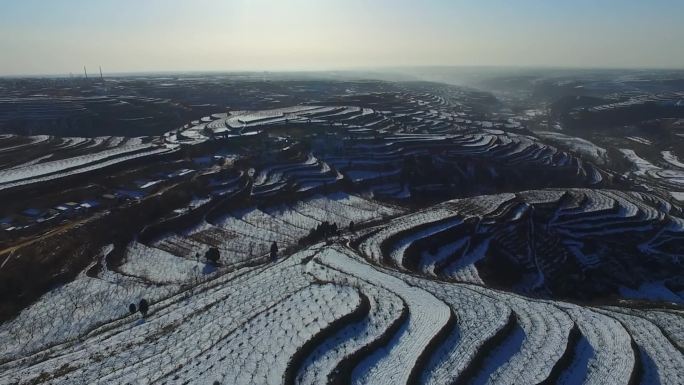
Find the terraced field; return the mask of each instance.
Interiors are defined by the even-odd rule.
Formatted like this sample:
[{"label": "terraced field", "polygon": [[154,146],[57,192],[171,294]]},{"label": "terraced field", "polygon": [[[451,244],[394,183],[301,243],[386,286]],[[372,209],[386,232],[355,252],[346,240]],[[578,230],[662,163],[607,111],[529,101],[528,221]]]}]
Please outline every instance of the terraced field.
[{"label": "terraced field", "polygon": [[[355,251],[342,245],[328,246],[318,244],[276,263],[215,274],[167,297],[163,286],[155,290],[152,309],[145,319],[111,307],[114,298],[133,298],[140,282],[136,277],[108,271],[95,278],[83,277],[53,295],[50,304],[63,303],[48,310],[50,321],[66,316],[72,326],[69,334],[54,330],[55,322],[28,322],[47,310],[36,304],[15,321],[2,325],[3,345],[0,382],[7,383],[125,383],[129,382],[182,383],[276,384],[365,383],[381,384],[414,383],[446,384],[457,383],[600,383],[621,384],[644,383],[681,384],[684,361],[681,352],[681,310],[596,306],[588,307],[565,302],[529,298],[466,282],[442,282],[367,264]],[[90,298],[71,303],[66,299],[96,281],[109,302],[105,307]],[[665,328],[659,324],[664,317],[679,321]],[[85,315],[99,307],[100,321]]]},{"label": "terraced field", "polygon": [[[444,196],[458,190],[460,194],[479,194],[516,188],[535,188],[559,185],[570,187],[606,185],[606,174],[591,163],[531,138],[513,133],[501,133],[486,132],[482,133],[442,134],[389,134],[379,138],[352,138],[342,145],[341,149],[319,156],[350,180],[364,186],[380,197],[403,200],[437,193]],[[536,173],[537,178],[524,178],[530,172]]]},{"label": "terraced field", "polygon": [[492,285],[534,296],[588,299],[611,292],[629,292],[629,288],[652,285],[650,290],[659,291],[660,298],[666,300],[674,298],[679,303],[684,289],[679,276],[670,273],[681,270],[681,260],[684,232],[681,209],[656,196],[645,193],[629,193],[612,190],[568,189],[546,189],[453,200],[393,220],[375,230],[359,244],[359,251],[374,263],[440,280]]},{"label": "terraced field", "polygon": [[[553,268],[575,263],[581,272],[619,262],[608,255],[592,255],[596,263],[583,265],[589,258],[578,253],[586,247],[602,250],[592,242],[611,242],[610,234],[632,232],[630,247],[647,248],[670,269],[677,269],[675,247],[681,244],[680,209],[666,205],[653,196],[609,190],[538,190],[450,201],[404,216],[395,208],[341,193],[314,197],[292,206],[242,209],[174,235],[165,236],[148,245],[134,241],[125,251],[122,265],[107,269],[111,247],[103,249],[96,275],[86,274],[46,296],[0,328],[3,347],[0,358],[0,383],[164,383],[297,384],[344,383],[375,384],[420,383],[432,384],[541,383],[680,384],[684,365],[682,309],[653,307],[585,306],[553,299]],[[261,264],[272,240],[286,246],[312,225],[335,217],[356,220],[361,229],[335,238],[334,245],[317,244],[278,261]],[[510,264],[526,268],[524,278],[503,291],[490,288],[502,284],[481,273],[480,262],[500,256],[507,249]],[[195,258],[193,252],[218,246],[224,263],[218,270]],[[145,318],[129,313],[125,304],[145,296],[153,305]],[[378,227],[361,225],[384,217],[397,217]],[[673,296],[682,296],[672,282],[663,282]],[[643,261],[631,268],[645,270],[654,262]],[[255,245],[248,255],[246,245]]]},{"label": "terraced field", "polygon": [[80,174],[84,174],[138,159],[152,157],[173,152],[174,148],[151,143],[142,143],[142,139],[134,138],[111,137],[83,138],[59,138],[47,136],[23,137],[5,136],[0,138],[0,163],[3,169],[0,173],[0,190],[13,188],[65,178]]},{"label": "terraced field", "polygon": [[[649,184],[648,172],[630,179],[610,169],[609,151],[552,131],[534,136],[516,120],[489,120],[490,94],[424,83],[393,85],[382,83],[371,92],[357,83],[305,103],[262,110],[236,110],[204,116],[158,137],[59,138],[51,136],[0,136],[0,195],[14,193],[7,220],[19,217],[23,228],[3,226],[0,253],[0,284],[21,294],[19,309],[0,324],[0,385],[9,384],[507,384],[684,384],[684,211],[670,193],[671,184]],[[664,159],[679,168],[674,153],[663,153]],[[32,278],[43,286],[30,292]]]}]

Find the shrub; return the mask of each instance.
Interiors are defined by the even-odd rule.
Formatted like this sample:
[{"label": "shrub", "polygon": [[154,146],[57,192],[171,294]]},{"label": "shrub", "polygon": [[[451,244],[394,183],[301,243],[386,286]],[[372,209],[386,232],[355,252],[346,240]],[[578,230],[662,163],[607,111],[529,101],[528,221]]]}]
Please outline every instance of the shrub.
[{"label": "shrub", "polygon": [[215,265],[217,264],[220,258],[220,254],[219,250],[215,247],[212,247],[207,250],[205,254],[205,258],[210,262]]},{"label": "shrub", "polygon": [[140,300],[138,307],[140,312],[143,316],[144,317],[146,316],[149,309],[149,305],[146,299],[144,299],[144,298]]},{"label": "shrub", "polygon": [[270,249],[270,255],[271,259],[275,261],[277,259],[277,255],[278,251],[277,243],[274,241],[271,246]]}]

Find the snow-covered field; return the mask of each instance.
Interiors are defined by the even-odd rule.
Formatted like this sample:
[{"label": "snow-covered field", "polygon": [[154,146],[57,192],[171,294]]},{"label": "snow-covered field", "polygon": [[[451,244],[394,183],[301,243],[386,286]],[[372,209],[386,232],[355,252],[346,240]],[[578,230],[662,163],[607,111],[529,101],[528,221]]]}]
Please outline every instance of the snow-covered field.
[{"label": "snow-covered field", "polygon": [[[591,270],[603,270],[619,284],[611,286],[599,281],[600,290],[612,290],[630,298],[639,298],[684,303],[684,297],[668,289],[668,282],[676,283],[676,279],[653,268],[656,264],[666,269],[680,269],[681,257],[675,244],[684,241],[681,210],[654,195],[643,193],[628,193],[612,190],[567,189],[527,190],[516,194],[500,194],[453,200],[396,218],[379,226],[360,242],[358,249],[370,261],[434,278],[479,284],[503,279],[508,287],[518,292],[552,297],[564,291],[556,286],[557,282],[572,279],[582,282],[581,276]],[[488,262],[501,259],[516,266],[516,272],[492,272],[500,262]],[[561,272],[574,271],[579,275],[573,279]],[[643,281],[633,281],[635,274]]]},{"label": "snow-covered field", "polygon": [[[502,119],[472,118],[454,108],[448,94],[404,93],[403,104],[382,111],[366,107],[300,105],[260,111],[231,111],[204,117],[164,135],[165,145],[136,138],[63,138],[54,145],[62,151],[85,150],[80,156],[62,156],[55,150],[0,171],[0,189],[72,175],[208,141],[254,134],[290,124],[306,131],[305,123],[342,132],[337,141],[320,140],[313,134],[310,149],[280,136],[263,160],[255,155],[242,170],[226,170],[209,156],[183,160],[213,164],[206,174],[186,168],[209,193],[195,195],[167,221],[151,225],[126,244],[106,245],[74,280],[52,288],[0,327],[0,384],[228,384],[232,385],[355,384],[476,384],[596,384],[617,385],[684,384],[684,246],[684,212],[679,205],[655,189],[612,190],[615,175],[604,169],[607,151],[586,140],[554,132],[538,132],[539,138],[504,130]],[[663,151],[656,165],[629,149],[622,150],[635,178],[656,178],[671,186],[684,185],[684,167],[674,151]],[[547,188],[553,181],[521,191],[518,184],[539,182],[538,174],[566,182],[569,188]],[[56,140],[37,136],[3,150],[11,152]],[[334,235],[315,236],[317,228],[328,229],[333,223],[339,231]],[[161,178],[140,180],[140,188],[150,187]],[[450,189],[447,198],[429,196],[439,189]],[[366,94],[364,106],[382,105]],[[150,303],[147,313],[139,312],[142,299]],[[638,145],[649,145],[646,138],[630,137]],[[545,142],[563,143],[559,150]]]},{"label": "snow-covered field", "polygon": [[[220,256],[219,260],[222,265],[234,268],[263,261],[274,241],[280,249],[296,245],[298,241],[323,222],[335,223],[340,228],[346,228],[352,221],[358,225],[396,216],[402,213],[401,209],[340,192],[326,195],[316,195],[288,205],[265,206],[260,208],[252,206],[230,211],[209,222],[203,222],[179,232],[165,235],[151,242],[152,248],[135,243],[127,251],[126,263],[121,266],[121,271],[131,275],[137,275],[158,283],[168,282],[185,283],[193,282],[212,270],[204,265],[206,251],[213,247],[218,249]],[[140,258],[141,250],[149,249],[147,260]],[[167,266],[171,269],[162,271]]]},{"label": "snow-covered field", "polygon": [[599,163],[605,162],[607,150],[598,146],[590,141],[582,138],[570,136],[558,132],[548,131],[539,131],[534,133],[539,134],[539,136],[552,142],[559,143],[570,147],[574,151],[585,156],[589,157],[593,160]]},{"label": "snow-covered field", "polygon": [[634,150],[622,148],[620,151],[627,161],[631,163],[632,167],[631,173],[637,178],[646,180],[651,183],[660,186],[671,193],[675,197],[682,194],[684,187],[684,170],[678,158],[671,152],[665,151],[661,154],[668,168],[663,168],[638,155]]},{"label": "snow-covered field", "polygon": [[[502,383],[622,384],[643,383],[680,384],[684,359],[676,344],[682,344],[683,312],[663,309],[626,309],[614,307],[585,307],[567,303],[533,299],[466,283],[441,282],[406,274],[367,263],[355,250],[341,245],[327,246],[318,244],[275,262],[231,271],[219,270],[189,286],[155,285],[146,280],[103,269],[96,277],[81,276],[71,284],[55,290],[21,313],[19,317],[0,326],[0,384],[60,383],[275,384],[317,384],[335,381],[358,384],[403,384]],[[147,317],[128,313],[127,305],[143,297],[152,303]],[[135,245],[128,253],[137,255],[124,265],[129,272],[139,272],[135,261],[150,251]],[[168,264],[170,257],[152,252],[155,264]],[[668,319],[666,328],[653,320]]]},{"label": "snow-covered field", "polygon": [[46,162],[25,164],[21,166],[0,171],[0,190],[21,185],[35,183],[55,179],[99,169],[119,163],[150,156],[166,153],[174,150],[172,148],[150,144],[134,144],[121,146],[112,148],[86,155]]}]

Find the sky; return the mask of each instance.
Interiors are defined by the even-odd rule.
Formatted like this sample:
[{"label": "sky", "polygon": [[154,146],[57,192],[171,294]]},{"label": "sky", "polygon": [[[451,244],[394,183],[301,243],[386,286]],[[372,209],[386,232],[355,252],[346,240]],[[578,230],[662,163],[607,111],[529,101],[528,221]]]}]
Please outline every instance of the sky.
[{"label": "sky", "polygon": [[488,66],[622,68],[684,68],[684,0],[186,0],[0,0],[0,75],[62,74],[81,73],[84,65],[94,73],[101,64],[105,73],[166,71],[296,71],[362,69],[414,66]]}]

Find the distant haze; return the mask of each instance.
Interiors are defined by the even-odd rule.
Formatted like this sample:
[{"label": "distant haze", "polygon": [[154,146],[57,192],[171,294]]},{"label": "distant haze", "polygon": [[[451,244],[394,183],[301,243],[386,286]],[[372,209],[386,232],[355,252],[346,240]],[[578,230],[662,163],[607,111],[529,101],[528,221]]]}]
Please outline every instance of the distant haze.
[{"label": "distant haze", "polygon": [[684,68],[684,0],[404,0],[111,0],[0,0],[0,75],[81,73],[84,64],[94,73],[100,64],[107,73],[145,71],[338,70],[383,67],[457,65],[648,68]]}]

